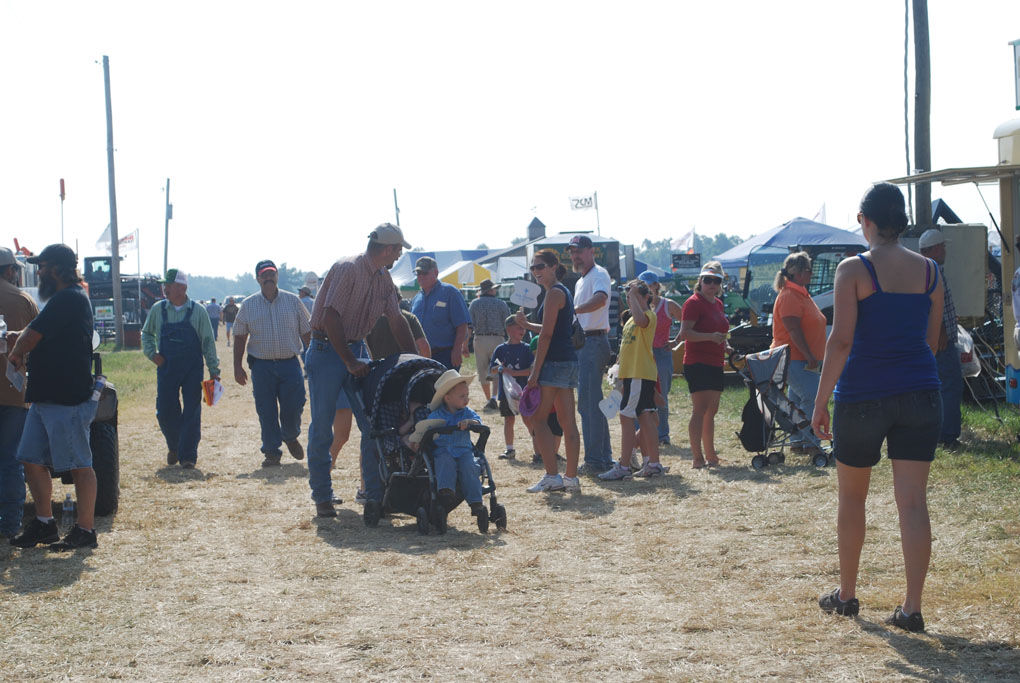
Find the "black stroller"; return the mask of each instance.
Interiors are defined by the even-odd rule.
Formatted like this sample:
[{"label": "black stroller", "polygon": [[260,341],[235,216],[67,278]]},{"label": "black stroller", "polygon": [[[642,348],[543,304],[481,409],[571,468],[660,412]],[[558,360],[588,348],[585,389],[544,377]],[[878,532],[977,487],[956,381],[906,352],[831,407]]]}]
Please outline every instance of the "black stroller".
[{"label": "black stroller", "polygon": [[745,356],[745,364],[740,373],[749,389],[749,398],[742,412],[742,429],[737,435],[746,450],[757,453],[751,460],[752,468],[759,470],[770,464],[778,464],[785,461],[784,448],[797,444],[810,456],[812,464],[818,467],[824,467],[832,461],[831,449],[825,447],[812,430],[809,417],[786,396],[787,376],[790,358],[788,345],[783,345],[775,348]]},{"label": "black stroller", "polygon": [[[363,522],[370,527],[376,526],[384,514],[400,513],[415,516],[419,533],[428,534],[431,526],[441,534],[446,533],[448,508],[438,503],[433,456],[433,437],[439,434],[450,433],[457,427],[440,427],[426,430],[417,454],[405,446],[398,435],[398,428],[410,418],[416,423],[428,415],[427,403],[433,397],[435,381],[448,369],[437,361],[410,354],[400,354],[373,362],[369,374],[360,381],[360,391],[349,392],[353,400],[361,402],[369,423],[367,433],[371,440],[384,489],[382,501],[366,501]],[[503,531],[507,528],[506,508],[497,502],[496,488],[484,450],[490,430],[484,426],[472,426],[471,431],[479,434],[473,450],[480,471],[483,495],[489,495],[489,514],[477,517],[479,531],[487,533],[490,521]],[[410,415],[410,405],[413,400],[426,403]],[[463,501],[458,489],[456,501],[449,508],[454,508]]]}]

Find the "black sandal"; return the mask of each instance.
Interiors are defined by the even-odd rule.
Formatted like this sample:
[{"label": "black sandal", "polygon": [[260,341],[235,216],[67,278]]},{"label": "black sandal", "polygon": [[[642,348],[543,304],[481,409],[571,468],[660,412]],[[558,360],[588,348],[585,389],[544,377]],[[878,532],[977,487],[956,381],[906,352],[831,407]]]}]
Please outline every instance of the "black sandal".
[{"label": "black sandal", "polygon": [[891,616],[886,619],[886,623],[907,631],[916,633],[925,631],[925,626],[923,618],[920,611],[907,616],[902,610],[901,606],[897,606]]},{"label": "black sandal", "polygon": [[838,587],[831,592],[824,594],[819,598],[818,603],[821,609],[828,613],[834,613],[844,616],[856,616],[859,612],[859,602],[855,597],[845,602],[840,599],[840,590]]}]

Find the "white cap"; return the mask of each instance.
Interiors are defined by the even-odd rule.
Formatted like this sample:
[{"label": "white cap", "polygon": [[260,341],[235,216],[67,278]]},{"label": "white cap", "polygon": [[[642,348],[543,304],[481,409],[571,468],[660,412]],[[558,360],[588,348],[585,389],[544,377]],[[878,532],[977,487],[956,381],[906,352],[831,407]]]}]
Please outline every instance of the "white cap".
[{"label": "white cap", "polygon": [[377,243],[389,245],[400,245],[405,249],[411,249],[411,245],[406,241],[400,228],[390,223],[383,223],[375,228],[369,236],[370,240]]},{"label": "white cap", "polygon": [[920,236],[919,243],[919,249],[926,249],[945,242],[945,237],[941,230],[935,229],[928,229]]}]

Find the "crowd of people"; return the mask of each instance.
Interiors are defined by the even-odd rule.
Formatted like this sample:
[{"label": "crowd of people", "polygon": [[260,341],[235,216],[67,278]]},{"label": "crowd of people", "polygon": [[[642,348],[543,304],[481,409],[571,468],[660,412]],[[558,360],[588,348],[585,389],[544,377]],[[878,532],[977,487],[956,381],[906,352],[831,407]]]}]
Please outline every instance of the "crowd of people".
[{"label": "crowd of people", "polygon": [[[587,235],[574,235],[567,249],[577,277],[573,290],[563,284],[567,269],[554,249],[537,250],[527,268],[545,293],[537,310],[511,312],[488,279],[469,307],[458,289],[439,280],[437,261],[425,255],[414,263],[420,290],[404,311],[389,270],[409,245],[399,227],[386,223],[371,232],[364,253],[335,262],[316,293],[281,291],[276,263],[263,259],[253,269],[260,291],[237,303],[200,305],[188,297],[188,275],[170,268],[163,282],[166,298],[152,309],[142,329],[142,352],[157,367],[156,417],[167,446],[166,465],[195,468],[201,440],[202,378],[221,379],[216,344],[219,322],[224,321],[237,385],[251,385],[261,433],[262,468],[280,466],[284,446],[294,460],[307,456],[301,441],[303,408],[310,403],[307,449],[309,488],[317,517],[336,516],[331,470],[355,423],[361,433],[359,503],[380,505],[383,490],[364,406],[345,389],[350,379],[367,375],[369,359],[407,352],[432,357],[447,368],[424,415],[465,430],[483,419],[468,406],[468,385],[477,378],[484,396],[483,410],[503,417],[504,459],[516,458],[514,431],[518,412],[509,395],[514,382],[533,405],[523,419],[545,473],[529,492],[581,491],[581,474],[609,481],[666,475],[659,447],[671,444],[668,398],[674,373],[673,354],[683,344],[683,372],[691,397],[688,438],[694,468],[720,465],[713,428],[721,397],[729,327],[722,298],[726,274],[718,261],[704,264],[692,296],[681,306],[664,296],[658,277],[647,271],[626,285],[617,367],[621,440],[614,460],[603,387],[612,355],[609,338],[614,291],[608,271],[595,262],[595,246]],[[945,256],[944,238],[935,230],[921,236],[921,256],[902,247],[898,239],[906,224],[902,193],[892,185],[878,184],[865,195],[858,218],[871,250],[838,264],[832,330],[826,340],[826,319],[808,293],[813,261],[805,252],[789,254],[774,281],[773,345],[790,347],[789,399],[808,416],[818,437],[833,440],[839,485],[838,538],[841,585],[818,600],[823,611],[857,614],[856,582],[864,536],[864,509],[871,472],[887,442],[901,524],[907,580],[906,596],[890,621],[910,631],[922,630],[921,597],[931,544],[925,495],[929,468],[937,445],[955,446],[960,433],[955,311],[941,269]],[[15,286],[18,266],[9,250],[0,249],[0,308],[9,326],[7,362],[15,372],[29,371],[26,390],[4,384],[0,392],[0,532],[16,546],[97,547],[92,514],[96,491],[87,431],[96,409],[91,364],[92,313],[71,248],[52,244],[30,262],[38,264],[43,310]],[[466,434],[436,439],[441,502],[465,493],[474,515],[484,514]],[[49,467],[72,473],[78,502],[77,524],[60,540],[51,510]],[[36,516],[22,526],[25,481],[36,505]],[[478,375],[462,375],[459,368],[473,344]],[[836,399],[830,430],[829,397]],[[560,446],[566,459],[560,473]]]}]

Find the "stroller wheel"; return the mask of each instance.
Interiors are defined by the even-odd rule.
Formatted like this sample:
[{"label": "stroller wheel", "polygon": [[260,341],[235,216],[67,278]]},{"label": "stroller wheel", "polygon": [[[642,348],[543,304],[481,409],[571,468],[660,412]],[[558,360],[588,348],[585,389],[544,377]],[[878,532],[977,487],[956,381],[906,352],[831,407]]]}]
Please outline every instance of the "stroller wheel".
[{"label": "stroller wheel", "polygon": [[756,470],[760,470],[764,468],[768,465],[768,461],[764,455],[758,454],[753,457],[751,463],[752,467]]},{"label": "stroller wheel", "polygon": [[432,508],[431,522],[441,536],[447,532],[447,512],[441,505],[437,503]]},{"label": "stroller wheel", "polygon": [[768,454],[767,459],[767,463],[771,465],[782,464],[785,460],[785,455],[781,452],[773,452]]},{"label": "stroller wheel", "polygon": [[380,502],[375,500],[369,500],[365,502],[364,511],[364,522],[367,527],[376,527],[381,519],[382,513],[382,507]]},{"label": "stroller wheel", "polygon": [[500,531],[505,531],[507,527],[507,515],[506,508],[500,504],[495,504],[491,510],[490,519]]},{"label": "stroller wheel", "polygon": [[819,468],[827,466],[829,462],[829,458],[827,454],[823,453],[816,453],[812,458],[812,462],[814,466]]},{"label": "stroller wheel", "polygon": [[416,512],[417,531],[422,535],[428,535],[430,523],[429,524],[428,514],[425,508],[420,506]]}]

